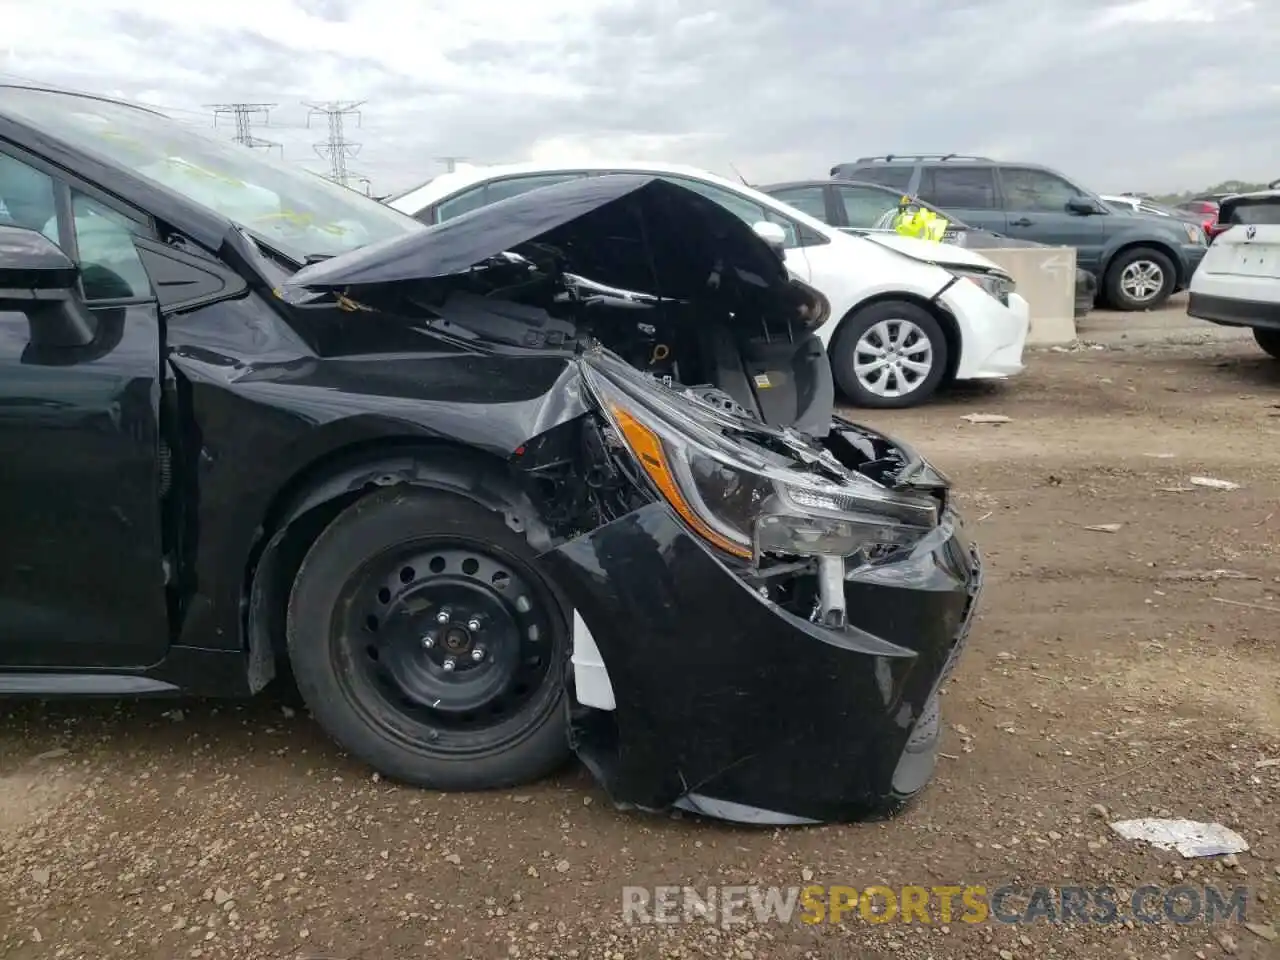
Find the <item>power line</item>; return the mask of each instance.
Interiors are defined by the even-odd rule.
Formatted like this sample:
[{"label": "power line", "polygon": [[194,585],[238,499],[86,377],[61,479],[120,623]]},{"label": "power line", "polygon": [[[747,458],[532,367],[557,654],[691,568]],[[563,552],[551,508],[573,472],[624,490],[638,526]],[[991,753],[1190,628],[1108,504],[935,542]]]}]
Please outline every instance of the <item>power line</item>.
[{"label": "power line", "polygon": [[319,156],[328,160],[330,168],[330,179],[343,186],[348,186],[348,181],[352,175],[347,166],[347,159],[354,159],[358,154],[362,144],[345,139],[344,120],[347,116],[354,116],[359,127],[361,116],[358,108],[366,101],[328,101],[324,102],[303,102],[309,109],[306,125],[311,126],[311,118],[318,114],[327,117],[328,139],[314,144],[314,148]]},{"label": "power line", "polygon": [[228,114],[233,117],[236,131],[234,141],[252,149],[277,148],[283,157],[283,148],[280,143],[255,136],[251,129],[253,116],[261,115],[269,122],[269,110],[277,104],[257,103],[228,103],[222,104],[208,105],[214,112],[214,125],[217,126],[220,118]]}]

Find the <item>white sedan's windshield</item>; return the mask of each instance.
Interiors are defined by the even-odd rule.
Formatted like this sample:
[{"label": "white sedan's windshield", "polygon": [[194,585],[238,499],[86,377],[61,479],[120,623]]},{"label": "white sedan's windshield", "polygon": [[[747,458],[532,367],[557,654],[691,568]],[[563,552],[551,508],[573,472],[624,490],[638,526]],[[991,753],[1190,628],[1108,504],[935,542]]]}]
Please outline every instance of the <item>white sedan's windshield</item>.
[{"label": "white sedan's windshield", "polygon": [[75,148],[90,152],[220,214],[255,233],[287,255],[300,261],[309,256],[331,256],[422,228],[418,222],[386,206],[286,162],[278,162],[233,142],[220,140],[144,109],[70,94],[22,88],[0,89],[0,111],[35,127]]}]

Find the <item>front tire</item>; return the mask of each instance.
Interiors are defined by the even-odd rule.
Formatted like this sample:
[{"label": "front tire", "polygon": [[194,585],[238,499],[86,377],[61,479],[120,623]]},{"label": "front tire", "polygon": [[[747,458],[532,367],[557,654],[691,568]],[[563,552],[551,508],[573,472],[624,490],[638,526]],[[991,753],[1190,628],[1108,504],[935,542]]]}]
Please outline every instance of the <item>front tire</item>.
[{"label": "front tire", "polygon": [[1168,256],[1156,249],[1140,247],[1118,253],[1106,271],[1105,288],[1108,302],[1113,308],[1124,311],[1137,311],[1159,308],[1172,294],[1177,278],[1176,269]]},{"label": "front tire", "polygon": [[288,602],[287,648],[299,691],[319,723],[338,743],[379,772],[400,781],[441,790],[479,790],[509,787],[539,779],[561,765],[569,756],[563,668],[570,647],[567,619],[556,595],[534,567],[534,550],[496,514],[456,494],[400,488],[371,493],[340,514],[319,536],[302,562]]},{"label": "front tire", "polygon": [[1253,333],[1255,340],[1262,350],[1274,359],[1280,359],[1280,330],[1274,329],[1253,328]]},{"label": "front tire", "polygon": [[935,393],[944,376],[948,361],[948,344],[937,319],[921,306],[905,301],[882,301],[861,309],[844,321],[833,341],[830,356],[835,381],[843,393],[857,406],[872,408],[905,408],[923,403]]}]

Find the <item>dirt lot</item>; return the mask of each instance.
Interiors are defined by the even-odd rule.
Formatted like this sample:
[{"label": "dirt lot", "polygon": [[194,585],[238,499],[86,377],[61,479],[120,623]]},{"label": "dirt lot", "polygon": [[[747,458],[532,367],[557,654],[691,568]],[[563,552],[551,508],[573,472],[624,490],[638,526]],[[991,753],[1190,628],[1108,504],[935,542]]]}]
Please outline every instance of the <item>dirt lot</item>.
[{"label": "dirt lot", "polygon": [[[1280,755],[1280,565],[1280,367],[1239,337],[1174,336],[1170,319],[1092,316],[1081,333],[1112,348],[1033,352],[1026,376],[1001,387],[958,390],[926,410],[865,417],[917,443],[951,474],[989,561],[988,588],[968,653],[945,698],[946,751],[933,786],[903,817],[883,824],[762,831],[615,812],[586,775],[575,770],[516,795],[442,796],[379,782],[280,702],[8,705],[0,727],[0,953],[1,957],[254,958],[566,957],[911,958],[1278,957],[1280,945],[1239,924],[871,924],[850,916],[842,924],[623,925],[623,885],[804,884],[1111,884],[1124,893],[1145,882],[1249,885],[1248,921],[1280,920],[1280,766],[1257,763]],[[1221,822],[1242,832],[1253,848],[1237,860],[1188,860],[1110,836],[1096,804],[1118,817],[1169,815]],[[1010,423],[980,426],[960,419],[969,412],[1008,414]],[[1192,486],[1192,475],[1233,480],[1234,491]]]}]

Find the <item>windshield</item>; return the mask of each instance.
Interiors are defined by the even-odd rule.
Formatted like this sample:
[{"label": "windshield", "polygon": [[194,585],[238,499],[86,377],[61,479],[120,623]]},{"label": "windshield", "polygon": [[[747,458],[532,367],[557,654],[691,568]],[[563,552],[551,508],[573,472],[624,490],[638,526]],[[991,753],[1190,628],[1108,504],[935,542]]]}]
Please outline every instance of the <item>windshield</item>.
[{"label": "windshield", "polygon": [[423,228],[417,221],[354,191],[331,182],[299,166],[273,160],[259,151],[197,131],[148,110],[71,94],[23,88],[0,89],[0,112],[26,123],[72,147],[96,155],[132,173],[168,188],[246,228],[299,263],[309,256],[332,256]]}]

